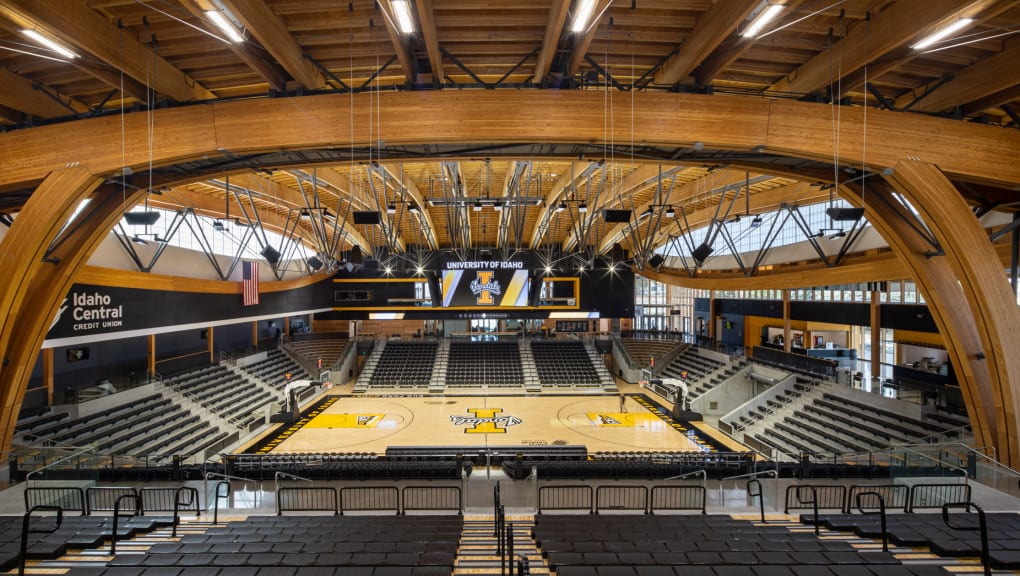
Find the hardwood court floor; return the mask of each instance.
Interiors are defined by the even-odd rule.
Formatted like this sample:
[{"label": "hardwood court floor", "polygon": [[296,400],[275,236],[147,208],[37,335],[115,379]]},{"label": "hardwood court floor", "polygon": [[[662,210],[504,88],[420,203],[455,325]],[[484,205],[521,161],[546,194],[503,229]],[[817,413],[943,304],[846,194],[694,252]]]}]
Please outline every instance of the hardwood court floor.
[{"label": "hardwood court floor", "polygon": [[608,395],[464,396],[335,396],[335,401],[301,426],[283,434],[287,437],[275,444],[271,453],[330,452],[357,452],[384,453],[388,446],[463,446],[483,448],[529,445],[586,445],[589,451],[699,451],[705,449],[629,395],[622,413],[618,394]]}]

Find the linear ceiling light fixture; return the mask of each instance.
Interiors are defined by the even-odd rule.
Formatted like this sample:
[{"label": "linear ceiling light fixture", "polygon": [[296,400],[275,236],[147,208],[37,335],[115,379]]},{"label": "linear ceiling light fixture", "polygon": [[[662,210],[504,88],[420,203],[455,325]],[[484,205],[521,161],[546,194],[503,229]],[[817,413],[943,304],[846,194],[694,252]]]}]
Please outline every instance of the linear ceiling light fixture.
[{"label": "linear ceiling light fixture", "polygon": [[921,50],[930,46],[965,28],[975,21],[970,18],[961,18],[929,35],[920,41],[910,47],[916,50]]},{"label": "linear ceiling light fixture", "polygon": [[411,14],[410,0],[392,0],[391,4],[398,28],[404,34],[412,34],[416,32],[414,21]]},{"label": "linear ceiling light fixture", "polygon": [[79,55],[45,35],[33,29],[25,29],[21,32],[29,38],[46,48],[70,60],[77,59]]},{"label": "linear ceiling light fixture", "polygon": [[580,33],[585,31],[594,11],[595,5],[595,0],[580,0],[578,7],[571,25],[571,31],[575,33]]},{"label": "linear ceiling light fixture", "polygon": [[755,38],[767,24],[776,18],[785,6],[781,4],[769,4],[761,10],[748,26],[740,35],[745,38]]},{"label": "linear ceiling light fixture", "polygon": [[244,37],[231,20],[222,12],[218,10],[211,10],[204,13],[228,38],[231,42],[239,44],[244,42]]}]

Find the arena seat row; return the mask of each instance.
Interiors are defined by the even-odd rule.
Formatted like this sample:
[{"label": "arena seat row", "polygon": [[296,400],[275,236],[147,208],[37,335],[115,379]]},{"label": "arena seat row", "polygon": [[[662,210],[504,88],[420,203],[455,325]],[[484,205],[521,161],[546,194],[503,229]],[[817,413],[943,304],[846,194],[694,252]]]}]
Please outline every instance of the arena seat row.
[{"label": "arena seat row", "polygon": [[158,393],[147,396],[81,417],[68,420],[57,421],[38,428],[25,435],[26,440],[37,438],[52,438],[57,435],[64,436],[74,436],[86,430],[93,430],[113,422],[118,418],[129,417],[134,414],[143,412],[164,399]]},{"label": "arena seat row", "polygon": [[236,422],[242,429],[258,418],[253,413],[268,404],[282,399],[261,387],[254,386],[249,382],[239,377],[224,366],[212,366],[197,372],[183,375],[175,378],[168,382],[169,386],[221,417]]},{"label": "arena seat row", "polygon": [[492,386],[499,387],[524,386],[524,380],[519,345],[515,342],[464,342],[452,341],[449,346],[449,352],[446,379],[447,386],[455,387],[462,386]]},{"label": "arena seat row", "polygon": [[[981,545],[977,528],[977,514],[953,513],[952,518],[953,524],[966,530],[955,530],[946,525],[941,515],[933,514],[890,514],[886,516],[887,530],[890,542],[901,546],[928,547],[934,554],[951,557],[974,557],[979,555]],[[1020,515],[1013,513],[990,513],[986,516],[990,563],[994,569],[1015,570],[1020,568]],[[854,533],[863,538],[882,538],[880,520],[875,514],[834,514],[819,516],[819,522],[831,530]],[[801,515],[801,521],[808,524],[814,524],[814,515]],[[957,508],[951,512],[963,512]]]},{"label": "arena seat row", "polygon": [[176,542],[156,543],[143,553],[118,554],[107,563],[112,568],[177,568],[202,567],[217,570],[243,570],[243,574],[276,574],[269,570],[282,570],[289,575],[312,568],[329,569],[328,574],[414,575],[429,576],[451,573],[463,526],[461,516],[424,516],[372,516],[369,522],[363,517],[292,516],[282,517],[257,516],[211,528],[203,534],[185,534]]},{"label": "arena seat row", "polygon": [[[109,540],[112,530],[112,517],[96,516],[75,516],[65,515],[61,524],[54,532],[46,534],[37,533],[29,534],[28,559],[53,559],[65,554],[68,549],[77,548],[96,547]],[[18,566],[22,526],[22,516],[0,516],[0,570],[6,571]],[[121,519],[118,525],[118,535],[122,538],[128,538],[169,525],[170,518],[134,516]],[[55,527],[55,519],[51,516],[34,516],[31,526],[35,529],[50,529]]]},{"label": "arena seat row", "polygon": [[899,560],[889,552],[859,550],[847,541],[829,541],[821,539],[811,532],[793,531],[784,526],[762,526],[750,521],[734,520],[725,516],[588,516],[539,514],[535,519],[534,536],[551,569],[563,575],[563,569],[573,566],[598,566],[597,574],[606,573],[600,567],[619,566],[638,574],[648,574],[650,567],[663,566],[677,567],[710,566],[714,569],[727,566],[749,567],[766,566],[788,567],[813,565],[826,567],[834,565],[870,566],[875,565],[900,565]]},{"label": "arena seat row", "polygon": [[601,381],[584,344],[579,341],[532,340],[530,344],[531,350],[539,380],[543,386],[600,386]]},{"label": "arena seat row", "polygon": [[427,387],[431,379],[438,349],[438,343],[433,341],[403,341],[395,340],[387,342],[371,375],[369,382],[369,386],[392,387],[406,386],[413,387]]}]

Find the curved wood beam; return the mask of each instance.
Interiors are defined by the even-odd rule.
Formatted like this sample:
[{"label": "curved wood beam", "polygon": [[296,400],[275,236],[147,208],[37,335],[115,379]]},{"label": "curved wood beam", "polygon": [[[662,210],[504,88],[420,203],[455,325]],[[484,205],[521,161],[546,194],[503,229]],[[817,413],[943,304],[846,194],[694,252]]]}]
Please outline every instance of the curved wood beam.
[{"label": "curved wood beam", "polygon": [[843,197],[853,204],[866,208],[865,216],[887,241],[906,267],[924,296],[937,326],[948,346],[947,352],[959,380],[977,444],[981,446],[993,445],[995,434],[993,430],[994,420],[989,421],[986,407],[991,406],[991,392],[988,386],[974,385],[978,382],[988,383],[987,364],[974,361],[981,346],[968,305],[947,258],[926,256],[932,247],[913,224],[913,215],[893,195],[893,191],[885,182],[869,182],[866,187],[856,183],[842,185]]},{"label": "curved wood beam", "polygon": [[[0,278],[0,356],[4,359],[0,371],[0,451],[8,452],[25,390],[46,331],[70,285],[73,274],[104,238],[123,211],[124,199],[118,186],[96,191],[102,180],[81,167],[72,167],[50,175],[28,201],[0,243],[0,265],[5,272]],[[78,217],[79,226],[70,228],[67,239],[47,259],[43,259],[50,244],[82,200],[91,196],[92,200]],[[137,193],[131,196],[132,203],[137,200]]]},{"label": "curved wood beam", "polygon": [[893,251],[883,251],[876,254],[862,254],[849,256],[838,267],[828,267],[818,261],[805,263],[801,262],[771,266],[769,270],[760,271],[754,276],[748,277],[738,270],[716,271],[700,271],[699,275],[691,279],[683,269],[666,268],[656,271],[647,267],[643,270],[633,270],[643,276],[672,285],[705,290],[744,290],[791,289],[846,284],[860,282],[871,282],[899,280],[909,276],[910,272]]},{"label": "curved wood beam", "polygon": [[[211,294],[242,294],[242,282],[205,279],[122,270],[86,265],[75,275],[74,282],[84,284],[113,287],[127,287],[146,290],[157,290]],[[331,277],[331,273],[320,272],[282,281],[265,281],[260,283],[260,293],[279,292],[291,290],[324,281]]]},{"label": "curved wood beam", "polygon": [[[631,99],[614,99],[614,127],[607,131],[603,124],[604,98],[598,91],[506,91],[382,92],[376,107],[374,94],[328,95],[227,102],[154,111],[152,162],[157,167],[187,160],[270,151],[375,145],[375,134],[385,134],[388,146],[428,143],[605,143],[607,133],[630,133]],[[651,93],[633,94],[634,140],[687,148],[701,141],[705,149],[757,151],[831,163],[833,158],[831,111],[828,105],[752,97]],[[910,155],[936,164],[952,179],[983,182],[1011,189],[1020,183],[1020,164],[1002,150],[1020,150],[1020,131],[938,118],[876,110],[868,110],[866,155],[862,108],[843,109],[839,157],[856,165],[865,155],[871,170],[879,171]],[[74,121],[0,134],[0,159],[6,169],[0,173],[0,192],[35,187],[50,172],[76,162],[97,174],[112,175],[121,168],[121,116]],[[125,114],[123,136],[126,164],[138,173],[148,169],[146,114]],[[352,98],[355,104],[353,121],[348,107]],[[509,109],[527,112],[508,116]]]},{"label": "curved wood beam", "polygon": [[931,289],[951,304],[964,298],[959,307],[966,307],[971,321],[964,327],[947,324],[944,335],[958,358],[953,367],[968,366],[973,370],[959,381],[973,403],[968,406],[977,439],[997,448],[999,460],[1015,469],[1020,462],[1020,360],[1014,348],[1020,340],[1020,311],[994,248],[979,221],[972,214],[952,183],[933,164],[903,159],[885,179],[914,206],[945,252],[945,256],[926,258],[927,262],[946,260],[954,273],[955,281],[931,282],[930,287],[919,284],[927,297]]}]

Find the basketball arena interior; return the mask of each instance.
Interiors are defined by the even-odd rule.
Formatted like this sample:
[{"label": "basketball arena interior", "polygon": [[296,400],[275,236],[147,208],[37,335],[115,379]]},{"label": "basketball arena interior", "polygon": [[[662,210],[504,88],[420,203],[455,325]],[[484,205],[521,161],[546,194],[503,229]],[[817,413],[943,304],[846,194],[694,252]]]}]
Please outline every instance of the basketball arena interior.
[{"label": "basketball arena interior", "polygon": [[995,0],[0,0],[0,507],[0,573],[82,576],[403,576],[548,574],[554,576],[935,576],[1020,573],[1020,65],[1020,1]]}]

